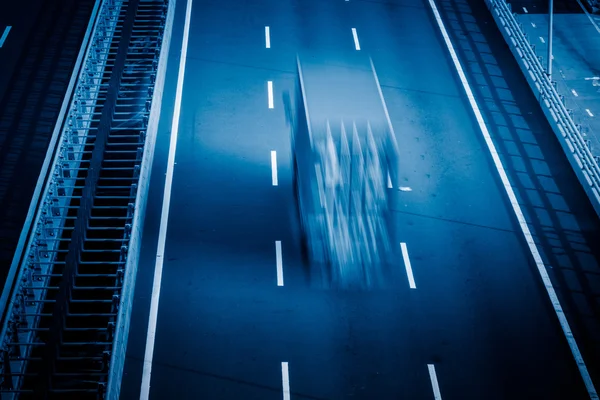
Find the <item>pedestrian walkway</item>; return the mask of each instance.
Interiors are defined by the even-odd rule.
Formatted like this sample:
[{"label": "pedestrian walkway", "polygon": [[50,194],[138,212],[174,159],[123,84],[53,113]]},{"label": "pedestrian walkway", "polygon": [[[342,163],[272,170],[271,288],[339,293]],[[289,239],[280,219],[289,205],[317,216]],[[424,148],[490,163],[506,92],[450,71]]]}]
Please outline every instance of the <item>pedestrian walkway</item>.
[{"label": "pedestrian walkway", "polygon": [[[557,92],[564,96],[566,108],[572,110],[573,121],[582,127],[582,132],[591,145],[592,154],[600,161],[600,15],[590,14],[579,0],[567,0],[569,7],[561,7],[561,10],[555,10],[553,28],[553,53],[552,78],[556,83]],[[548,20],[547,7],[541,5],[539,10],[533,2],[512,1],[513,11],[517,13],[517,18],[541,60],[545,70],[547,69],[548,43]],[[559,12],[563,9],[570,11]]]}]

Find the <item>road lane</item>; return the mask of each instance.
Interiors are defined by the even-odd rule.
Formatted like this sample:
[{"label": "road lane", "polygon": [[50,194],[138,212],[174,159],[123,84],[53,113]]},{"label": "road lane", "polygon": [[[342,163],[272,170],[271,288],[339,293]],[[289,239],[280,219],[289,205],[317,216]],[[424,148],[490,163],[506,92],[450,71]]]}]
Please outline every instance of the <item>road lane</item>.
[{"label": "road lane", "polygon": [[15,251],[52,133],[92,11],[94,0],[47,0],[27,0],[19,2],[4,2],[0,7],[0,35],[9,24],[12,28],[0,51],[0,280],[4,282]]},{"label": "road lane", "polygon": [[[577,372],[539,284],[488,156],[426,7],[394,7],[389,4],[351,2],[353,10],[344,2],[292,2],[284,4],[247,3],[242,7],[196,1],[193,19],[165,263],[150,397],[271,399],[282,397],[281,361],[288,362],[292,398],[433,398],[429,365],[433,363],[443,398],[585,398]],[[401,149],[404,178],[413,191],[398,193],[398,221],[402,241],[408,244],[417,289],[411,290],[407,280],[387,291],[338,293],[311,289],[300,267],[290,183],[289,144],[280,93],[293,87],[295,52],[315,63],[353,64],[356,57],[351,27],[360,35],[361,52],[370,51],[375,61]],[[275,245],[281,239],[285,287],[277,287]],[[271,183],[270,151],[277,150],[279,186]],[[267,81],[274,84],[274,109],[267,109]],[[270,26],[272,49],[264,48],[264,28]],[[277,9],[276,19],[265,21],[264,15]]]},{"label": "road lane", "polygon": [[[467,66],[477,80],[476,94],[481,100],[482,108],[509,174],[521,206],[557,293],[597,390],[599,386],[600,333],[600,249],[596,244],[600,238],[600,226],[599,221],[575,177],[554,134],[539,111],[537,101],[528,89],[524,79],[483,4],[478,2],[453,0],[444,4],[442,13],[449,15],[461,10],[451,34],[459,45],[459,50],[466,59],[473,48],[477,48],[475,60],[471,59]],[[470,36],[469,40],[459,40],[461,36]],[[479,25],[470,24],[474,17]],[[511,88],[511,93],[506,92],[505,87]],[[485,70],[489,71],[487,75],[480,74]]]},{"label": "road lane", "polygon": [[[226,23],[201,9],[195,14],[189,48],[188,70],[184,92],[179,147],[173,191],[172,210],[187,209],[190,215],[172,213],[169,230],[176,234],[168,238],[161,307],[180,311],[171,313],[176,321],[186,321],[189,306],[185,304],[190,296],[179,288],[178,277],[186,276],[173,265],[178,263],[187,270],[190,259],[204,268],[193,269],[204,277],[189,276],[195,287],[205,279],[208,287],[200,286],[200,291],[214,298],[214,309],[230,310],[227,297],[220,302],[219,297],[223,295],[223,285],[228,283],[234,287],[246,277],[257,276],[266,288],[275,288],[276,269],[273,245],[276,235],[268,236],[269,226],[264,223],[264,216],[275,214],[278,202],[274,202],[264,195],[275,190],[270,181],[270,144],[257,142],[261,135],[273,134],[263,128],[276,124],[269,120],[266,99],[266,83],[272,74],[270,70],[247,68],[248,58],[241,54],[237,58],[205,60],[201,57],[204,53],[197,43],[208,37],[199,33],[216,23]],[[261,340],[260,336],[249,335],[250,344],[232,345],[231,352],[250,356],[238,368],[247,375],[236,376],[236,367],[231,363],[232,357],[222,353],[204,359],[205,363],[201,365],[196,364],[196,354],[211,354],[206,341],[197,341],[202,349],[195,349],[192,343],[194,338],[203,337],[195,328],[181,337],[182,327],[173,323],[173,328],[180,338],[170,350],[165,346],[170,338],[161,336],[165,326],[159,318],[157,345],[155,356],[154,377],[165,377],[152,385],[152,391],[168,391],[185,369],[186,362],[197,373],[203,369],[208,373],[199,375],[203,388],[212,387],[212,391],[204,394],[211,399],[238,394],[245,398],[268,398],[268,393],[279,394],[281,390],[280,359],[272,359],[268,362],[259,360],[259,367],[254,367],[249,353],[242,348]],[[275,377],[260,385],[258,375],[262,375],[271,365]],[[235,221],[253,213],[257,216],[240,227],[232,225]],[[213,334],[221,322],[213,321],[216,325],[207,325],[201,318],[202,328]],[[183,391],[193,396],[187,385],[178,385],[182,393],[175,391],[174,395],[185,399]],[[253,236],[248,234],[254,226],[265,226],[264,231]],[[165,368],[174,357],[179,361],[174,368]],[[218,256],[232,253],[231,264]],[[232,338],[239,336],[239,326],[233,326]],[[190,186],[188,176],[202,176]],[[253,312],[247,312],[248,322],[257,319]],[[186,360],[185,354],[190,344],[192,358]],[[221,351],[225,348],[212,342],[209,346]],[[252,384],[257,387],[256,397],[250,395]],[[205,258],[197,260],[195,251],[200,252]],[[255,194],[254,201],[248,201],[248,193]],[[194,221],[204,220],[206,225],[198,226]],[[275,93],[280,99],[281,93],[275,84]],[[220,376],[213,384],[211,376]],[[257,143],[264,145],[256,152]],[[217,290],[216,294],[209,291],[211,287]],[[237,380],[240,387],[230,383]],[[240,259],[235,253],[245,255]],[[186,294],[182,299],[177,294]]]},{"label": "road lane", "polygon": [[[442,67],[442,60],[451,65],[439,35],[428,29],[431,14],[426,8],[419,12],[415,8],[395,7],[396,12],[384,7],[362,6],[356,2],[356,19],[362,21],[363,41],[365,48],[374,42],[378,48],[373,54],[389,104],[391,118],[395,125],[408,185],[415,190],[406,196],[403,209],[409,222],[406,234],[414,243],[415,251],[423,256],[424,264],[434,267],[435,275],[421,277],[439,287],[436,281],[458,278],[469,283],[454,295],[471,292],[464,311],[442,325],[457,323],[463,326],[465,338],[470,330],[487,330],[486,334],[476,336],[456,348],[468,349],[447,358],[450,363],[463,358],[460,364],[481,365],[472,379],[488,382],[485,387],[493,388],[500,398],[519,398],[527,393],[523,388],[530,390],[529,395],[547,398],[585,398],[573,361],[535,269],[531,265],[531,259],[502,188],[498,185],[497,174],[481,137],[454,71]],[[535,100],[519,92],[523,100],[517,103],[517,109],[535,110]],[[432,249],[459,253],[437,262],[433,261]],[[560,148],[556,145],[545,149],[547,158],[559,159]],[[452,12],[464,11],[466,21],[474,21],[462,2]],[[477,312],[477,326],[468,323],[469,308]],[[504,63],[506,74],[518,74],[518,66]],[[455,14],[444,13],[447,26],[455,26]],[[430,219],[431,230],[422,233],[421,221],[425,218]],[[510,86],[503,86],[504,94],[517,86],[521,83],[512,81]],[[476,394],[462,388],[461,396],[476,398]],[[578,207],[585,197],[579,193],[572,205]],[[480,84],[479,76],[469,74],[468,78],[476,85]],[[562,159],[558,168],[568,172],[568,164]],[[516,364],[513,354],[528,354]],[[546,121],[537,109],[535,121]],[[470,53],[460,53],[464,60],[470,60]],[[550,367],[546,367],[549,360],[561,360]],[[444,240],[444,231],[455,224]],[[531,346],[534,336],[541,345]],[[440,304],[451,304],[453,296]],[[464,37],[456,35],[453,40],[462,41]],[[549,354],[548,348],[555,349],[557,353]],[[451,250],[443,243],[453,243]],[[563,382],[555,386],[546,382]],[[503,107],[502,100],[493,99]],[[409,57],[413,63],[402,61]],[[441,297],[444,291],[436,291]],[[429,60],[440,60],[434,64]]]},{"label": "road lane", "polygon": [[7,27],[11,27],[10,31],[3,42],[0,48],[1,61],[0,64],[0,99],[3,97],[5,90],[13,75],[18,60],[23,53],[27,37],[32,30],[36,28],[35,24],[37,16],[42,8],[42,0],[29,0],[20,2],[8,2],[0,6],[0,37],[3,37]]}]

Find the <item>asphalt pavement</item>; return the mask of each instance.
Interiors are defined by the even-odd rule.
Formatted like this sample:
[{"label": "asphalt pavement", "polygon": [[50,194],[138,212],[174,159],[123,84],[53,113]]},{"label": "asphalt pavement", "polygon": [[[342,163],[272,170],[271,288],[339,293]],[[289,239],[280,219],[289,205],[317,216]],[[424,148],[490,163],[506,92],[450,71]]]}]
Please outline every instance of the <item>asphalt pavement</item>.
[{"label": "asphalt pavement", "polygon": [[29,32],[35,28],[35,22],[38,14],[41,9],[42,0],[31,0],[22,2],[9,2],[1,6],[0,19],[0,52],[2,61],[0,64],[0,98],[3,97],[7,85],[13,75],[18,60],[26,48],[25,43]]},{"label": "asphalt pavement", "polygon": [[[251,0],[236,4],[194,0],[192,13],[153,359],[150,399],[286,399],[287,384],[293,399],[433,399],[437,392],[445,399],[582,399],[589,398],[510,204],[427,1],[299,1]],[[399,145],[401,185],[412,190],[396,193],[395,215],[400,241],[406,244],[416,288],[406,278],[372,291],[331,291],[314,289],[302,268],[291,182],[290,135],[281,98],[284,91],[294,89],[296,54],[313,65],[351,65],[368,56],[373,60]],[[597,239],[600,227],[559,146],[484,5],[452,0],[437,4],[538,245],[594,377],[594,340],[580,328],[578,300],[594,301],[590,280],[580,272],[598,267]],[[172,118],[186,2],[178,4],[149,200],[121,399],[139,398]],[[280,244],[284,286],[277,286],[277,240]],[[273,185],[271,151],[276,151],[278,185]],[[569,285],[585,279],[583,295]],[[397,268],[404,273],[406,266],[398,250]],[[272,109],[268,82],[272,82]]]},{"label": "asphalt pavement", "polygon": [[0,6],[0,222],[0,281],[4,282],[13,257],[54,127],[89,20],[94,3],[94,0],[25,0],[21,1],[3,2]]}]

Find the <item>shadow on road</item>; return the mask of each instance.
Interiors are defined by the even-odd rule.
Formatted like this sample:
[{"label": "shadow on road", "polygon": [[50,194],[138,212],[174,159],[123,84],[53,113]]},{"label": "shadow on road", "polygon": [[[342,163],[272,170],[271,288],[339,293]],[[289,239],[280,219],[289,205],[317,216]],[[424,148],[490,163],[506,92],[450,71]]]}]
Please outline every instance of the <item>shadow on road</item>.
[{"label": "shadow on road", "polygon": [[[464,0],[447,0],[438,2],[443,17],[477,100],[532,233],[584,356],[593,377],[597,377],[598,368],[595,361],[600,359],[600,248],[596,245],[600,240],[600,223],[569,165],[557,139],[546,121],[536,100],[483,3],[474,5]],[[529,266],[536,269],[532,259]],[[515,220],[515,231],[520,230]],[[540,279],[539,286],[545,292]],[[549,313],[552,307],[548,301]]]}]

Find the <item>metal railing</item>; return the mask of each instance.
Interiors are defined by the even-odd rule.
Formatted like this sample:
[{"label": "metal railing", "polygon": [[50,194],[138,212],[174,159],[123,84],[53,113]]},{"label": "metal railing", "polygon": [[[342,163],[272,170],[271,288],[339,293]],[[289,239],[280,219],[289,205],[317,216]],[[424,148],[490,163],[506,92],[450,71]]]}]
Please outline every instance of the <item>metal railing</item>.
[{"label": "metal railing", "polygon": [[[5,305],[0,333],[1,373],[0,395],[4,398],[107,398],[107,387],[112,387],[110,398],[116,398],[120,384],[109,381],[121,378],[123,353],[114,349],[114,342],[126,342],[130,306],[137,265],[132,265],[129,254],[133,231],[139,236],[141,219],[137,213],[145,208],[145,193],[139,193],[141,170],[147,177],[154,147],[155,127],[148,127],[152,114],[154,126],[161,99],[153,101],[159,63],[165,64],[162,43],[166,28],[170,32],[174,3],[167,0],[103,0],[95,17],[93,32],[66,117],[62,125],[57,148],[29,236],[12,283],[5,286]],[[161,93],[165,77],[160,77],[158,88]],[[137,261],[137,247],[131,257]],[[119,374],[110,373],[115,366]]]},{"label": "metal railing", "polygon": [[500,30],[520,65],[531,88],[538,96],[543,110],[567,155],[572,166],[592,204],[597,214],[600,215],[600,169],[597,161],[592,154],[579,126],[573,121],[572,114],[565,105],[564,98],[556,91],[556,83],[552,81],[545,72],[540,59],[536,54],[534,48],[527,38],[511,9],[510,5],[504,0],[486,0],[486,4],[490,10]]}]

